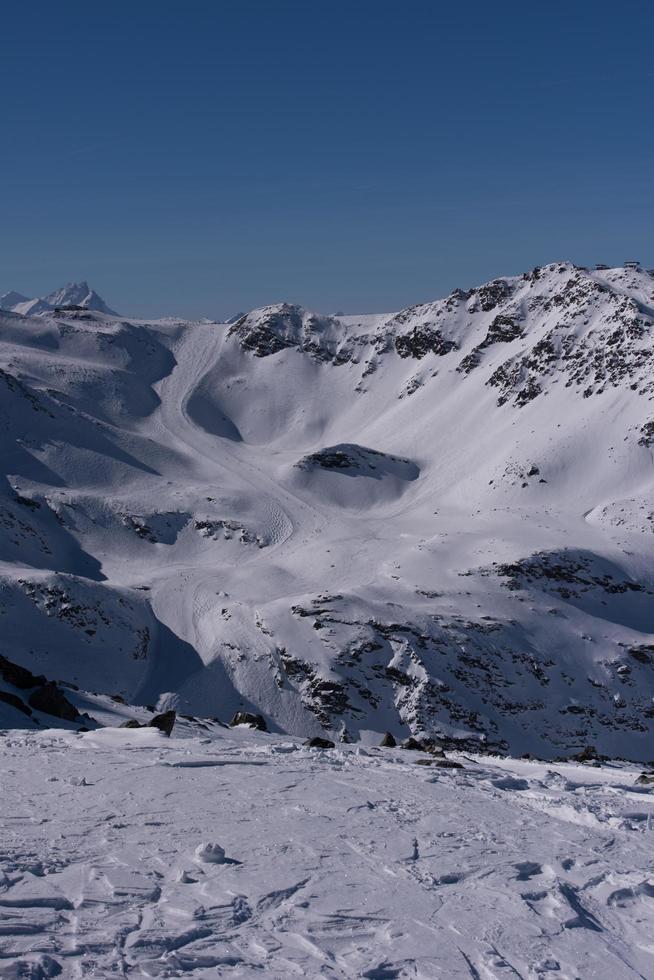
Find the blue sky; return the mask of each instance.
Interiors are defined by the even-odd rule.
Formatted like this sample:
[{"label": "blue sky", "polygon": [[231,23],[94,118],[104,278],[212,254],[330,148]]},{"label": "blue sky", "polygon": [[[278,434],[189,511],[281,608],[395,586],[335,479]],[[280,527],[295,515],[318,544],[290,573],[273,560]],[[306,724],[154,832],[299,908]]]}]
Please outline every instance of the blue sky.
[{"label": "blue sky", "polygon": [[651,60],[654,6],[644,0],[545,3],[334,0],[178,0],[99,3],[37,1],[3,6],[0,70],[0,289],[41,294],[70,279],[86,279],[124,313],[222,316],[284,298],[323,311],[384,311],[436,297],[451,290],[559,258],[616,263],[633,256],[654,266],[654,64]]}]

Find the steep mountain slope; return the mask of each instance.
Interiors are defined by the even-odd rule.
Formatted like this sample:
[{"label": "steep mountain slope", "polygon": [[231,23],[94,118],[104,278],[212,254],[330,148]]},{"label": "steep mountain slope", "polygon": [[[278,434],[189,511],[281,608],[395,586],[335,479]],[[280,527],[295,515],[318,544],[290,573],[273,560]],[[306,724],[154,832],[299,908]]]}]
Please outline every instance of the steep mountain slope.
[{"label": "steep mountain slope", "polygon": [[[9,313],[0,317],[1,446],[6,463],[0,519],[0,604],[8,657],[38,672],[143,704],[175,705],[187,713],[224,716],[239,708],[256,709],[278,730],[313,734],[328,728],[344,739],[413,731],[473,746],[552,756],[577,752],[590,742],[605,754],[651,759],[654,712],[653,405],[654,276],[620,268],[595,273],[558,263],[388,316],[322,317],[287,303],[254,311],[229,324],[128,321],[102,313],[72,311],[29,318]],[[0,704],[10,724],[29,724],[24,715]]]}]

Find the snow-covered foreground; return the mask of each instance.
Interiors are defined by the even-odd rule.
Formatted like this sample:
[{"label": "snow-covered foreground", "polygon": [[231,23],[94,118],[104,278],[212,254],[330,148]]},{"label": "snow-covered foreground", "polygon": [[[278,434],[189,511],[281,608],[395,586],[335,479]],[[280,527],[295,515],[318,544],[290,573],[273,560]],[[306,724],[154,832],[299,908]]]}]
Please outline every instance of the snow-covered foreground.
[{"label": "snow-covered foreground", "polygon": [[506,978],[650,978],[654,976],[654,831],[652,790],[635,782],[640,770],[626,765],[581,766],[457,755],[463,769],[443,769],[427,754],[347,744],[326,752],[304,748],[298,739],[179,721],[170,740],[155,730],[102,729],[82,734],[62,730],[4,732],[0,740],[4,832],[0,883],[0,976],[4,978],[93,977],[349,977],[502,980]]}]

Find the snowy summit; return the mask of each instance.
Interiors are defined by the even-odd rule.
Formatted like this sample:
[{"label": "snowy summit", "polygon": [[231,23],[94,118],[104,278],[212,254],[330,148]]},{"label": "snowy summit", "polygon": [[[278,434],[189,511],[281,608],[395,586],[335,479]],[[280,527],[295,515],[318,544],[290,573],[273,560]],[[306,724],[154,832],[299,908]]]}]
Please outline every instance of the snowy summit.
[{"label": "snowy summit", "polygon": [[88,283],[84,281],[79,283],[69,283],[47,295],[39,298],[31,299],[15,291],[10,291],[0,296],[0,310],[10,311],[28,316],[51,312],[58,308],[77,306],[115,316],[115,311],[111,310],[97,292],[89,287]]}]

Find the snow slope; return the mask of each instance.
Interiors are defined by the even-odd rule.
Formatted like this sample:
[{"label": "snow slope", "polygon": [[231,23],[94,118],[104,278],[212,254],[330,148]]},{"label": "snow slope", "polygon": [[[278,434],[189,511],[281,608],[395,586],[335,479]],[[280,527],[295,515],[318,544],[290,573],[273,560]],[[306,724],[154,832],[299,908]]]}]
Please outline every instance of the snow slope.
[{"label": "snow slope", "polygon": [[463,769],[444,769],[419,752],[344,745],[325,752],[305,748],[294,739],[243,730],[226,731],[210,721],[178,724],[170,741],[154,729],[1,733],[0,753],[6,821],[0,865],[1,978],[159,977],[231,978],[411,978],[453,980],[574,980],[641,980],[654,976],[654,880],[652,876],[652,792],[637,782],[638,771],[623,763],[596,767],[459,756]]},{"label": "snow slope", "polygon": [[[129,320],[92,310],[0,315],[0,449],[5,470],[0,487],[0,607],[6,656],[37,672],[132,701],[225,719],[240,708],[263,713],[272,731],[306,735],[329,731],[342,740],[423,733],[462,747],[554,758],[575,753],[589,743],[608,756],[650,760],[654,722],[653,383],[654,276],[622,267],[596,273],[557,263],[393,314],[373,316],[320,316],[288,303],[253,311],[229,324]],[[0,703],[2,725],[30,726],[25,714]]]}]

